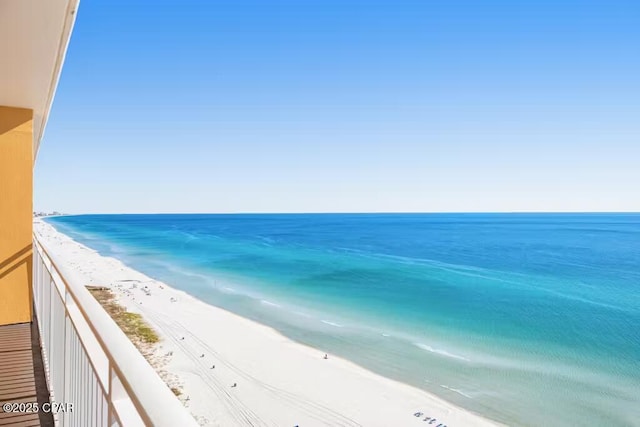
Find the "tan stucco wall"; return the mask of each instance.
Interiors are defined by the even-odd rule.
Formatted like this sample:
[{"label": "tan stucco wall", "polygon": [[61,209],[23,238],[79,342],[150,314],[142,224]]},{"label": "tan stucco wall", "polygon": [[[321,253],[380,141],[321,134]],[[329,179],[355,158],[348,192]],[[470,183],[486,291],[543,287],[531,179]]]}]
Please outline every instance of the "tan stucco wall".
[{"label": "tan stucco wall", "polygon": [[31,321],[32,294],[31,290],[32,274],[32,235],[33,161],[33,114],[32,110],[0,106],[0,325]]}]

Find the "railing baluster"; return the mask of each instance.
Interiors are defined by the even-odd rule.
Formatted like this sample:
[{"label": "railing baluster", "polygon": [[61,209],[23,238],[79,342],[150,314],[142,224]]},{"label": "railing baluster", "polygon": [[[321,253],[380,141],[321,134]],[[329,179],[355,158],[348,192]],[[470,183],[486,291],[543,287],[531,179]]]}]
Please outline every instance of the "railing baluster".
[{"label": "railing baluster", "polygon": [[38,322],[47,382],[52,400],[58,403],[73,403],[73,412],[57,414],[54,418],[55,425],[65,427],[150,425],[195,427],[197,424],[119,328],[86,289],[77,273],[57,266],[42,243],[34,234],[33,255],[33,293],[35,312]]},{"label": "railing baluster", "polygon": [[108,367],[108,391],[107,389],[108,397],[108,424],[110,427],[113,423],[113,403],[112,405],[113,399],[113,379],[112,381],[113,374],[111,366],[111,362],[109,362]]}]

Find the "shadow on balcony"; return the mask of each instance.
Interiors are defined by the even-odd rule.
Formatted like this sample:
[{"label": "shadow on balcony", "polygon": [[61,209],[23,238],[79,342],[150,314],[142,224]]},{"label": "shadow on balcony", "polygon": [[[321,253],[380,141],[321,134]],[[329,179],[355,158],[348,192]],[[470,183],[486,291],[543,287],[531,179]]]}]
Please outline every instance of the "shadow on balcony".
[{"label": "shadow on balcony", "polygon": [[32,323],[28,323],[0,326],[0,426],[8,425],[15,426],[55,426],[52,415],[41,410],[34,413],[22,412],[24,411],[8,413],[1,408],[4,403],[21,403],[32,404],[37,403],[40,409],[44,403],[49,402],[49,394],[46,381],[37,323],[35,319]]}]

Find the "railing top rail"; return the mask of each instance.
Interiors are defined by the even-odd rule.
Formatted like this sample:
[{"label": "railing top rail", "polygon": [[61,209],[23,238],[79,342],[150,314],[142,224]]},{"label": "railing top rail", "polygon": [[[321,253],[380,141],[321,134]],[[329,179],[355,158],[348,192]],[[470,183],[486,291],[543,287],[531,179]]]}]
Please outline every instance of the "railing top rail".
[{"label": "railing top rail", "polygon": [[120,381],[130,397],[136,409],[146,424],[158,426],[198,426],[195,420],[181,403],[108,314],[89,292],[82,283],[83,279],[77,272],[67,267],[62,262],[57,262],[51,251],[34,231],[33,237],[35,250],[40,249],[44,257],[48,259],[52,267],[60,277],[65,287],[92,331]]}]

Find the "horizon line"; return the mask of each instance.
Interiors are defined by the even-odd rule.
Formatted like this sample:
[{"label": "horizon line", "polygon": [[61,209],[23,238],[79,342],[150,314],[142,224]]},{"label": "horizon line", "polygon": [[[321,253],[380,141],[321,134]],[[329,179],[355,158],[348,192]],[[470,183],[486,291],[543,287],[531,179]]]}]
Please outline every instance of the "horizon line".
[{"label": "horizon line", "polygon": [[95,215],[358,215],[382,215],[386,214],[390,215],[399,214],[447,214],[640,214],[640,211],[339,211],[315,212],[311,211],[307,212],[299,211],[300,212],[270,211],[248,212],[238,211],[240,212],[114,212],[104,213],[96,212],[74,213],[60,213],[57,215],[46,215],[49,216],[72,216]]}]

